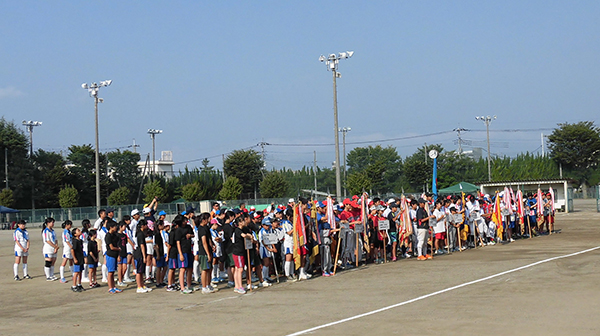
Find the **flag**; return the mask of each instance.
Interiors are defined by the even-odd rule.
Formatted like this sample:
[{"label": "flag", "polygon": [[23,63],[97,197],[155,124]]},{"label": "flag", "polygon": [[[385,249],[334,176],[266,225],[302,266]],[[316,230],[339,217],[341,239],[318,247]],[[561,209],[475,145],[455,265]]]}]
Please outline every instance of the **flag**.
[{"label": "flag", "polygon": [[499,239],[502,239],[503,232],[502,217],[500,206],[500,198],[498,197],[498,193],[496,192],[495,202],[494,204],[492,216],[492,221],[496,224],[497,228],[497,235]]},{"label": "flag", "polygon": [[302,212],[302,205],[301,203],[294,207],[293,228],[293,242],[294,240],[293,254],[295,265],[296,270],[301,267],[301,260],[303,253],[302,249],[304,249],[306,241],[305,238],[304,220],[304,216]]},{"label": "flag", "polygon": [[337,228],[336,227],[336,223],[335,218],[334,207],[333,202],[331,197],[328,197],[327,200],[326,210],[327,220],[332,230]]},{"label": "flag", "polygon": [[524,224],[524,213],[523,200],[523,196],[521,190],[518,190],[517,193],[516,197],[517,207],[517,212],[520,218],[520,223],[523,224]]},{"label": "flag", "polygon": [[507,186],[504,189],[504,199],[505,205],[508,209],[509,214],[513,215],[512,205],[512,201],[513,201],[511,192],[510,191]]},{"label": "flag", "polygon": [[552,213],[550,214],[554,214],[555,210],[555,197],[553,189],[550,186],[549,191],[549,192],[551,196],[551,209]]},{"label": "flag", "polygon": [[539,222],[543,222],[544,218],[544,211],[543,196],[542,192],[540,188],[538,188],[536,199],[537,207],[536,205],[537,211],[537,216],[538,214],[537,221]]}]

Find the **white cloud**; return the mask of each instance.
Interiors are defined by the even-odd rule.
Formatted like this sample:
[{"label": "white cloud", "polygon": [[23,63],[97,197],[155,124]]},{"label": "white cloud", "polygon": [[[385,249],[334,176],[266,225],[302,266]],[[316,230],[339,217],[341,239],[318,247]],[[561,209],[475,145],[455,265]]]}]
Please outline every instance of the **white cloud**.
[{"label": "white cloud", "polygon": [[21,91],[12,86],[8,86],[10,87],[0,88],[0,99],[6,98],[17,97],[24,95],[25,94]]}]

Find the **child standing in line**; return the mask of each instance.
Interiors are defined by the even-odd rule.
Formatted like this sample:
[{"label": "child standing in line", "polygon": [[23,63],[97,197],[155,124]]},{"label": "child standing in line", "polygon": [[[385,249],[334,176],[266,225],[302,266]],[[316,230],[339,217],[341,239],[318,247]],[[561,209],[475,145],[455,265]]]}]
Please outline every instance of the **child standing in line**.
[{"label": "child standing in line", "polygon": [[57,243],[56,237],[55,233],[53,229],[55,222],[54,218],[47,218],[44,223],[42,229],[43,253],[45,261],[45,265],[44,270],[46,277],[46,281],[55,281],[59,279],[54,276],[54,265],[56,261],[56,257],[59,247]]},{"label": "child standing in line", "polygon": [[19,281],[21,280],[18,275],[18,267],[22,260],[23,266],[23,279],[31,279],[28,273],[27,265],[28,253],[30,245],[29,239],[29,235],[26,229],[26,224],[25,220],[20,220],[17,224],[17,229],[15,230],[13,235],[15,243],[14,252],[15,250],[15,262],[13,267],[14,273],[14,280]]},{"label": "child standing in line", "polygon": [[67,281],[64,276],[64,270],[67,263],[68,262],[71,269],[73,265],[73,256],[71,255],[72,247],[72,238],[71,233],[72,223],[70,220],[66,220],[62,225],[63,231],[62,237],[63,247],[63,259],[60,268],[60,277],[61,275],[60,282],[65,284]]},{"label": "child standing in line", "polygon": [[201,271],[200,277],[202,289],[202,294],[208,294],[216,292],[218,290],[211,286],[211,277],[214,249],[212,245],[212,241],[210,231],[208,225],[210,218],[210,214],[206,212],[194,218],[194,223],[197,229],[199,246],[198,251],[199,263],[199,267]]},{"label": "child standing in line", "polygon": [[222,280],[219,275],[219,261],[222,256],[223,231],[219,229],[219,223],[217,219],[211,219],[211,226],[210,231],[212,243],[215,249],[213,256],[213,266],[211,279],[211,283],[218,283]]},{"label": "child standing in line", "polygon": [[146,235],[146,231],[149,231],[146,220],[143,219],[138,222],[136,230],[136,238],[137,242],[133,257],[134,257],[134,262],[136,269],[136,278],[137,288],[136,293],[146,293],[152,291],[144,285],[144,281],[143,277],[145,266],[145,261],[147,260],[145,239]]},{"label": "child standing in line", "polygon": [[184,221],[185,217],[178,215],[173,222],[178,224],[178,228],[175,235],[176,247],[178,252],[180,272],[179,273],[179,279],[181,291],[182,294],[190,294],[193,292],[192,287],[192,267],[194,258],[192,252],[192,239],[194,235],[193,228]]},{"label": "child standing in line", "polygon": [[78,228],[74,228],[71,232],[72,237],[71,254],[73,258],[74,264],[72,270],[73,276],[72,281],[72,285],[71,290],[74,292],[83,292],[84,290],[81,284],[81,277],[83,269],[84,263],[83,243],[80,238],[82,234],[81,230]]},{"label": "child standing in line", "polygon": [[118,278],[117,286],[124,287],[128,287],[123,281],[125,273],[127,269],[127,252],[128,240],[127,236],[125,232],[128,226],[128,224],[122,221],[119,225],[117,236],[118,236],[118,244],[120,249],[119,254],[117,258],[117,265],[118,271],[117,280]]},{"label": "child standing in line", "polygon": [[[146,254],[146,258],[145,263],[146,264],[145,271],[146,278],[145,283],[148,284],[152,282],[153,278],[152,273],[154,261],[154,237],[153,230],[150,229],[150,225],[147,220],[148,229],[145,233]],[[154,223],[153,226],[154,228]]]},{"label": "child standing in line", "polygon": [[108,286],[109,288],[108,292],[111,294],[121,293],[123,291],[115,287],[115,283],[114,274],[117,270],[117,259],[119,255],[120,248],[119,247],[119,238],[117,234],[117,230],[118,224],[110,219],[107,224],[108,227],[108,231],[105,238],[105,241],[107,249],[105,260],[106,260]]},{"label": "child standing in line", "polygon": [[176,240],[176,237],[175,237],[179,227],[178,222],[174,221],[173,220],[169,234],[167,247],[168,263],[168,269],[169,267],[168,276],[168,281],[167,292],[177,291],[177,286],[175,283],[175,273],[177,269],[179,264],[178,257],[178,252]]},{"label": "child standing in line", "polygon": [[[232,239],[233,249],[233,256],[235,268],[234,275],[234,279],[235,287],[234,292],[240,294],[245,294],[246,292],[243,285],[242,279],[242,275],[244,268],[246,265],[246,258],[245,239],[252,239],[253,236],[247,228],[247,221],[241,219],[234,231]],[[251,267],[249,263],[248,264],[247,278],[251,276]]]},{"label": "child standing in line", "polygon": [[[89,230],[91,226],[91,221],[90,223],[89,219],[83,219],[82,222],[81,236],[80,239],[82,243],[83,247],[84,260],[86,257],[87,259],[88,246],[89,234]],[[82,277],[81,282],[89,282],[88,275],[88,266],[86,262],[84,262],[83,268],[81,276]]]},{"label": "child standing in line", "polygon": [[433,212],[433,217],[434,223],[433,230],[435,234],[435,251],[434,253],[439,255],[446,253],[443,249],[446,236],[445,219],[445,213],[442,208],[442,202],[439,200],[435,202],[435,208]]},{"label": "child standing in line", "polygon": [[155,225],[154,244],[156,265],[155,276],[156,284],[156,288],[162,288],[166,285],[163,283],[166,270],[167,263],[165,255],[164,242],[163,238],[165,231],[164,232],[165,225],[164,220],[159,219]]},{"label": "child standing in line", "polygon": [[90,288],[96,288],[101,286],[97,282],[96,276],[96,272],[98,265],[98,245],[96,240],[97,236],[97,231],[93,229],[89,231],[88,251],[87,258],[88,273],[89,272],[88,276]]}]

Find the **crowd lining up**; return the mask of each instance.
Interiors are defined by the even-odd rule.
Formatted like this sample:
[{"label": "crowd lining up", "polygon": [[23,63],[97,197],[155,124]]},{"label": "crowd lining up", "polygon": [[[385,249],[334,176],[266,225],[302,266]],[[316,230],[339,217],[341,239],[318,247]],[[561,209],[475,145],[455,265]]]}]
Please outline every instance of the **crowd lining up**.
[{"label": "crowd lining up", "polygon": [[[394,198],[385,201],[365,194],[338,202],[331,199],[316,201],[290,199],[287,205],[272,205],[261,211],[243,206],[232,209],[222,208],[219,203],[214,203],[211,211],[195,215],[195,208],[189,207],[169,222],[164,211],[156,212],[158,204],[156,199],[141,210],[134,210],[117,222],[114,217],[114,209],[103,209],[98,212],[99,217],[93,224],[86,219],[76,229],[70,219],[62,223],[62,261],[59,269],[60,277],[55,276],[54,267],[60,248],[54,228],[55,220],[47,217],[42,230],[44,272],[47,281],[69,282],[64,274],[68,267],[71,271],[72,292],[84,292],[82,282],[89,283],[89,288],[101,287],[97,280],[97,269],[110,294],[119,294],[134,281],[140,294],[163,288],[170,292],[192,293],[197,290],[205,294],[216,292],[220,284],[241,294],[259,287],[270,287],[274,282],[306,280],[314,275],[333,276],[338,270],[357,267],[361,264],[393,262],[403,259],[431,260],[434,256],[546,234],[553,233],[555,208],[553,191],[525,195],[508,187],[492,196],[478,194],[460,195],[437,198],[432,194]],[[27,266],[30,244],[25,221],[21,220],[14,232],[15,250],[14,279],[20,282],[19,265],[23,266],[23,279],[30,279]]]}]

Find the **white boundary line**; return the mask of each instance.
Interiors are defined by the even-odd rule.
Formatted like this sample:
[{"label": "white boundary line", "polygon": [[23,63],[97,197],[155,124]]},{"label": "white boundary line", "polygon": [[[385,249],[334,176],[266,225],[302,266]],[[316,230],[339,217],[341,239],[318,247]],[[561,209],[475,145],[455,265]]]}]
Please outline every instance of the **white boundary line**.
[{"label": "white boundary line", "polygon": [[290,334],[286,336],[294,336],[306,334],[317,330],[343,323],[364,317],[405,305],[428,298],[434,296],[457,289],[481,282],[495,278],[500,276],[518,271],[558,259],[566,258],[589,252],[595,250],[600,249],[600,246],[565,255],[550,258],[526,265],[499,273],[475,280],[458,285],[438,291],[428,294],[406,301],[361,314],[339,320]]}]

